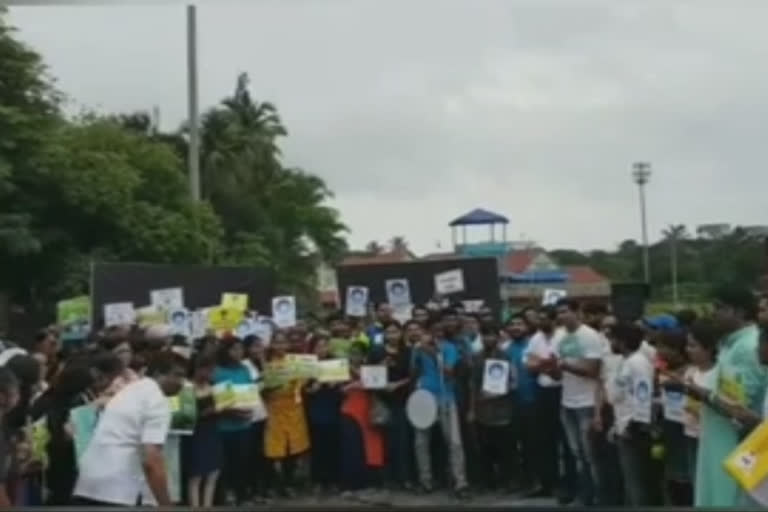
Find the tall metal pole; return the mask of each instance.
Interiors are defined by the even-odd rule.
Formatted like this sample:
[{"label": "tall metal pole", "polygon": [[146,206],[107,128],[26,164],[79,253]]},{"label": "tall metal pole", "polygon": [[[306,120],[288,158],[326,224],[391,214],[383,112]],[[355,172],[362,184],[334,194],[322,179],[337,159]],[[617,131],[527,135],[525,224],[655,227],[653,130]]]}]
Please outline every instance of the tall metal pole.
[{"label": "tall metal pole", "polygon": [[197,44],[196,5],[187,5],[187,71],[188,95],[189,141],[188,166],[190,191],[193,200],[199,201],[201,197],[200,182],[199,137],[198,102]]},{"label": "tall metal pole", "polygon": [[641,222],[643,249],[643,261],[644,279],[646,284],[650,283],[650,272],[649,251],[647,225],[646,207],[645,186],[648,182],[651,174],[651,167],[650,163],[644,162],[637,162],[633,164],[632,176],[635,182],[638,185],[640,206]]},{"label": "tall metal pole", "polygon": [[678,255],[677,251],[678,247],[678,234],[676,230],[671,233],[672,238],[670,239],[671,245],[671,273],[672,281],[673,303],[676,308],[677,308],[679,304],[678,281]]}]

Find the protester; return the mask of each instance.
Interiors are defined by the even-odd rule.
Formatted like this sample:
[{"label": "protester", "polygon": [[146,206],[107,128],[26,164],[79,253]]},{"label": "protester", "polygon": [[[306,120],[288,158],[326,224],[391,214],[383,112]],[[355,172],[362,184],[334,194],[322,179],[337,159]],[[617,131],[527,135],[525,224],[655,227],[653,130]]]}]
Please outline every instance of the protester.
[{"label": "protester", "polygon": [[178,364],[178,360],[169,354],[158,354],[148,363],[147,376],[128,384],[105,405],[93,435],[80,462],[80,472],[74,492],[78,505],[123,506],[133,506],[143,504],[171,505],[163,452],[163,448],[168,434],[171,416],[169,403],[166,397],[175,395],[180,391],[186,370]]}]

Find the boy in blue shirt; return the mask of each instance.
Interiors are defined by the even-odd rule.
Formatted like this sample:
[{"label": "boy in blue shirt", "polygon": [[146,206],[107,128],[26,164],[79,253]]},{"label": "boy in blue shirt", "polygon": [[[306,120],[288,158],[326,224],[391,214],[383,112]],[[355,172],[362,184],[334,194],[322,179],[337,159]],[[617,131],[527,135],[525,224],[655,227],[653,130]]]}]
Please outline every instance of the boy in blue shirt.
[{"label": "boy in blue shirt", "polygon": [[[424,331],[421,341],[413,351],[413,375],[419,389],[427,390],[434,396],[438,409],[437,420],[449,452],[450,467],[455,490],[458,497],[462,498],[466,496],[467,484],[466,480],[464,456],[459,423],[459,413],[456,401],[455,379],[454,372],[460,360],[460,353],[455,344],[441,339],[443,334],[442,330],[438,327],[431,332]],[[432,478],[430,450],[431,444],[431,428],[415,430],[415,450],[420,482],[425,492],[432,492]]]}]

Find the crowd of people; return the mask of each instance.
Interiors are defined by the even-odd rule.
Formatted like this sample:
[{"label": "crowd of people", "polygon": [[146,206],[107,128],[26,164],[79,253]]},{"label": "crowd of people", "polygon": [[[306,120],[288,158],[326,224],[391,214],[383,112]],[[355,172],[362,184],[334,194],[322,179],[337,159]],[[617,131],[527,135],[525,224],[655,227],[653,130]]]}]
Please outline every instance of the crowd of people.
[{"label": "crowd of people", "polygon": [[[732,287],[716,291],[712,314],[700,317],[690,310],[638,319],[617,319],[607,305],[562,299],[556,305],[525,308],[502,320],[487,308],[470,314],[459,305],[438,308],[415,305],[410,320],[400,324],[388,304],[379,304],[370,322],[337,313],[274,332],[268,341],[252,335],[241,339],[225,332],[190,341],[161,327],[116,326],[93,333],[86,341],[61,345],[55,328],[44,329],[26,346],[5,345],[0,353],[0,412],[4,431],[0,441],[0,506],[23,505],[249,504],[300,493],[343,494],[353,499],[379,486],[427,495],[440,488],[450,489],[461,500],[486,491],[530,497],[552,497],[562,504],[626,506],[679,505],[748,507],[755,504],[723,467],[723,460],[762,419],[767,381],[768,341],[757,320],[768,313],[768,304],[747,289]],[[348,382],[323,382],[309,376],[274,385],[265,379],[270,367],[295,354],[313,354],[320,360],[345,358],[350,366]],[[254,385],[261,395],[256,408],[219,408],[214,393],[220,383]],[[195,390],[196,424],[186,436],[171,430],[172,401],[184,387]],[[415,389],[432,393],[438,412],[432,427],[415,427],[409,419],[407,403]],[[81,448],[70,411],[84,404],[94,404],[99,410],[89,443]],[[482,384],[487,360],[507,361],[510,371],[505,393],[489,393]],[[387,383],[383,389],[370,390],[361,385],[360,368],[365,365],[386,365]],[[48,430],[43,457],[32,455],[30,425],[42,422]],[[167,446],[176,441],[181,492],[171,492]]]}]

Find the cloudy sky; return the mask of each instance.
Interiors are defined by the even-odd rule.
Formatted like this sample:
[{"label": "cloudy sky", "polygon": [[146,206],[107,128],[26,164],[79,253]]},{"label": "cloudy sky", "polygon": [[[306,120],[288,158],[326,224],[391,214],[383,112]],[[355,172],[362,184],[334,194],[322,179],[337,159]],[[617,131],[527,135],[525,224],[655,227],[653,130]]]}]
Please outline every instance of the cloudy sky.
[{"label": "cloudy sky", "polygon": [[[283,145],[287,162],[321,175],[337,193],[334,202],[351,228],[352,246],[403,234],[417,252],[434,252],[439,241],[445,250],[450,242],[449,220],[473,208],[482,206],[510,217],[510,238],[535,240],[546,247],[609,248],[626,238],[639,236],[637,193],[629,174],[632,161],[650,160],[655,170],[648,190],[649,226],[654,238],[667,223],[697,224],[715,222],[766,224],[768,92],[768,1],[648,0],[300,0],[220,1],[199,3],[200,108],[213,105],[232,90],[238,72],[249,72],[255,97],[276,102],[291,133]],[[13,8],[10,15],[22,38],[43,54],[61,88],[79,104],[112,112],[160,107],[163,128],[174,129],[186,115],[184,5],[143,3],[118,6],[34,6]]]}]

